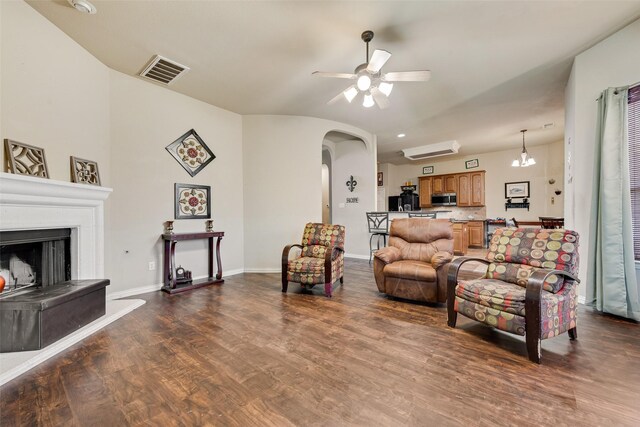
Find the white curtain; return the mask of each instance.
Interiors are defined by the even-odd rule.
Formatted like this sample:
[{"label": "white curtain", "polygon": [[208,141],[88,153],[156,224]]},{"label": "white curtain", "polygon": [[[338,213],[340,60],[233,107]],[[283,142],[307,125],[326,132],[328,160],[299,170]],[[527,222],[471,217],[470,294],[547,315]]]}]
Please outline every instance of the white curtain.
[{"label": "white curtain", "polygon": [[593,187],[587,284],[587,303],[594,306],[597,310],[633,319],[640,320],[640,303],[638,294],[633,247],[629,163],[628,120],[628,87],[622,88],[610,88],[603,92],[599,100],[596,145],[594,154]]}]

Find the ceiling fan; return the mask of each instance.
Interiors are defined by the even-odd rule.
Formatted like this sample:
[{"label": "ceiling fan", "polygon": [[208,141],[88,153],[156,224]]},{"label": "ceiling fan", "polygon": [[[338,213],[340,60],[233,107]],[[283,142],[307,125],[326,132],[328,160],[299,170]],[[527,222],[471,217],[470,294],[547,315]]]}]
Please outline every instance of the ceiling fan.
[{"label": "ceiling fan", "polygon": [[367,30],[362,33],[361,38],[366,44],[366,62],[358,66],[353,73],[337,73],[316,71],[311,74],[318,76],[356,80],[356,83],[350,86],[327,103],[331,104],[344,97],[350,104],[360,93],[364,93],[362,106],[368,108],[376,104],[383,110],[389,106],[388,98],[393,88],[393,82],[418,82],[430,80],[431,72],[427,70],[381,73],[382,68],[391,56],[390,52],[379,49],[375,49],[369,60],[369,43],[374,37],[373,31]]}]

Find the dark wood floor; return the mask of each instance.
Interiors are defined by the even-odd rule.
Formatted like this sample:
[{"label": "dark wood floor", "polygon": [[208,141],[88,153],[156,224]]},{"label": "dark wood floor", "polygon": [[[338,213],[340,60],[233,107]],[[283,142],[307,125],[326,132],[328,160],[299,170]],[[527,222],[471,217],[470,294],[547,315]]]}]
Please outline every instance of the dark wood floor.
[{"label": "dark wood floor", "polygon": [[279,274],[248,274],[229,277],[225,284],[172,296],[159,292],[142,295],[145,305],[0,389],[1,425],[78,425],[87,426],[162,425],[271,425],[275,426],[398,425],[604,425],[609,426],[640,425],[640,326],[580,308],[578,329],[579,340],[571,343],[566,335],[543,341],[542,365],[528,362],[523,339],[499,332],[460,316],[457,330],[446,327],[446,308],[392,300],[378,293],[367,261],[347,260],[344,286],[336,290],[333,299],[324,298],[321,287],[312,294],[301,294],[298,284],[290,284],[288,295],[280,294]]}]

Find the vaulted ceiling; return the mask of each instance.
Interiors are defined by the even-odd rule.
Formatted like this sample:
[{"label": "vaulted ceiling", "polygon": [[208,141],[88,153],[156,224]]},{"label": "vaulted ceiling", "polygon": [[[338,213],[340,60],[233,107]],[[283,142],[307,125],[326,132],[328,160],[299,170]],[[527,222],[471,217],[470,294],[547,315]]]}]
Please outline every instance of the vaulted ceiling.
[{"label": "vaulted ceiling", "polygon": [[[513,147],[516,153],[521,142],[520,129],[528,128],[527,145],[550,143],[563,139],[564,91],[574,56],[640,17],[640,1],[375,1],[92,1],[99,11],[95,16],[76,13],[65,0],[27,2],[110,68],[136,76],[156,53],[191,67],[191,71],[168,88],[239,114],[278,114],[312,116],[348,123],[378,134],[378,161],[405,162],[398,152],[403,148],[456,139],[462,144],[461,155],[492,151]],[[368,29],[376,32],[370,48],[382,48],[393,54],[382,71],[429,69],[433,75],[428,83],[396,83],[390,98],[391,106],[386,111],[341,101],[329,106],[326,102],[348,86],[349,81],[314,77],[312,71],[351,72],[365,60],[365,47],[359,35]],[[541,127],[546,123],[556,124],[548,130]],[[406,137],[398,140],[397,133],[406,133]]]}]

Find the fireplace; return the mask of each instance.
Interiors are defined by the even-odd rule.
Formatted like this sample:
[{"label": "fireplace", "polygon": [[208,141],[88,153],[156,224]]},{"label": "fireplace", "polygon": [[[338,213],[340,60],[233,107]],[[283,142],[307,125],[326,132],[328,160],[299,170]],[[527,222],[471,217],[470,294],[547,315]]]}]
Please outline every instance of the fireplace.
[{"label": "fireplace", "polygon": [[104,202],[112,190],[108,188],[5,173],[0,174],[0,271],[6,282],[5,290],[0,296],[0,352],[35,350],[43,348],[105,314],[106,280],[102,278],[104,274]]},{"label": "fireplace", "polygon": [[20,292],[32,287],[42,287],[51,286],[71,279],[71,267],[70,244],[71,228],[61,229],[29,230],[4,231],[0,232],[0,274],[5,280],[5,288],[0,298],[4,298],[14,292]]}]

